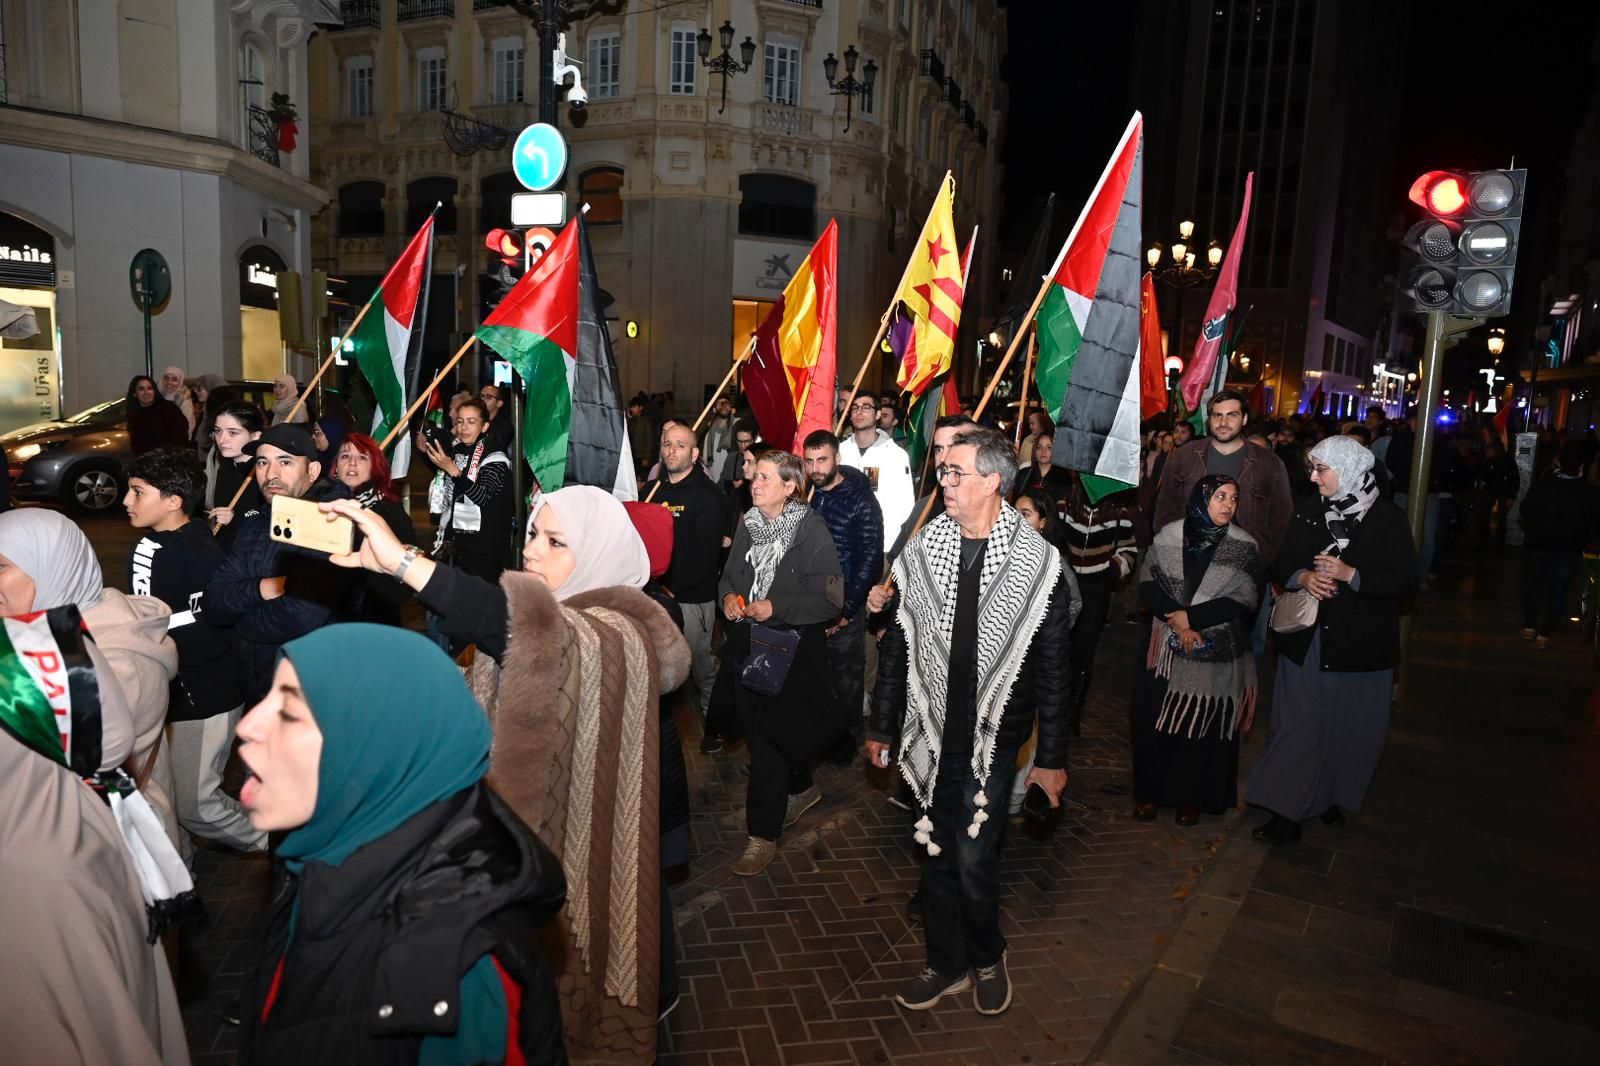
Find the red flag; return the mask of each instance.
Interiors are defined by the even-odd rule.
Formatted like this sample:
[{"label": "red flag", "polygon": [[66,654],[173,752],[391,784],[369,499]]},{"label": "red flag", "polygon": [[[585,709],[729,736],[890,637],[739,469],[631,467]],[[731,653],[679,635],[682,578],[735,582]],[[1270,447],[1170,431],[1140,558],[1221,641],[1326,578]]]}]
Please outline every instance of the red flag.
[{"label": "red flag", "polygon": [[1141,282],[1141,326],[1139,354],[1140,364],[1140,411],[1142,419],[1147,419],[1167,409],[1169,401],[1165,363],[1153,275],[1147,271]]},{"label": "red flag", "polygon": [[816,429],[832,429],[832,411],[836,382],[836,290],[837,224],[832,219],[804,261],[795,270],[782,295],[758,329],[755,347],[743,371],[743,388],[764,439],[773,446],[801,453],[803,438]]},{"label": "red flag", "polygon": [[1226,250],[1225,257],[1206,311],[1194,354],[1180,379],[1185,408],[1196,411],[1203,401],[1206,388],[1211,383],[1227,330],[1228,319],[1236,303],[1239,266],[1245,239],[1252,195],[1253,175],[1247,173],[1242,209],[1231,243]]},{"label": "red flag", "polygon": [[1319,379],[1315,388],[1304,408],[1301,413],[1308,413],[1314,415],[1322,414],[1320,409],[1322,401],[1323,393],[1321,381]]},{"label": "red flag", "polygon": [[1509,422],[1514,406],[1512,402],[1503,402],[1499,411],[1493,419],[1493,423],[1500,436],[1502,444],[1508,444],[1508,438]]},{"label": "red flag", "polygon": [[1252,417],[1259,418],[1265,416],[1266,396],[1264,382],[1258,381],[1250,393],[1248,399]]}]

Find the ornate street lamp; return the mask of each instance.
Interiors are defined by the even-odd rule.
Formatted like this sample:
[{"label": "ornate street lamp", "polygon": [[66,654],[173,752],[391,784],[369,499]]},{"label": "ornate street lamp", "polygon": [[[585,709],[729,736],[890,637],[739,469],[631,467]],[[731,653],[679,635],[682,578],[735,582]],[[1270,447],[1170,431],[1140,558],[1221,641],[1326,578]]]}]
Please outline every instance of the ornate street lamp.
[{"label": "ornate street lamp", "polygon": [[725,112],[728,78],[749,71],[757,46],[749,35],[739,45],[742,61],[735,60],[730,52],[735,34],[731,21],[725,21],[719,30],[721,52],[718,56],[711,57],[712,36],[709,31],[702,27],[697,36],[697,49],[702,64],[713,74],[720,74],[722,78],[721,105],[717,114]]},{"label": "ornate street lamp", "polygon": [[879,67],[869,58],[862,70],[862,78],[859,82],[854,76],[860,54],[853,44],[844,52],[845,78],[841,81],[837,80],[839,61],[831,51],[823,61],[824,71],[831,95],[844,95],[847,100],[847,118],[841,133],[849,132],[854,97],[858,96],[867,97],[872,93]]},{"label": "ornate street lamp", "polygon": [[1486,343],[1489,354],[1497,358],[1501,355],[1505,347],[1504,329],[1493,329],[1490,333]]}]

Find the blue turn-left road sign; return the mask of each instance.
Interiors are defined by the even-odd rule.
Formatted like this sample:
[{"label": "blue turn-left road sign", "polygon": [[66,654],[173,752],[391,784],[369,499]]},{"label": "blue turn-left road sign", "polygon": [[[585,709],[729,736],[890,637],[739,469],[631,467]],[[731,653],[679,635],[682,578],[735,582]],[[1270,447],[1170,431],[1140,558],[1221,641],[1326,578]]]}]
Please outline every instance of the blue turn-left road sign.
[{"label": "blue turn-left road sign", "polygon": [[518,136],[513,147],[513,169],[517,180],[532,192],[548,191],[559,183],[566,167],[568,155],[568,147],[562,135],[554,126],[544,123],[536,123],[526,127]]}]

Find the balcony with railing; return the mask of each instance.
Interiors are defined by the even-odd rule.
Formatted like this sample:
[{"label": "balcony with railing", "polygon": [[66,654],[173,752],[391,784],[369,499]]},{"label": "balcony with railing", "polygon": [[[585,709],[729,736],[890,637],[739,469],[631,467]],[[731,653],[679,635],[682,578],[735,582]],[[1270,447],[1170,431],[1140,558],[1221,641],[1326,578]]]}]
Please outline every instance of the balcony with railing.
[{"label": "balcony with railing", "polygon": [[340,9],[344,29],[377,28],[381,26],[381,0],[341,0]]},{"label": "balcony with railing", "polygon": [[823,0],[779,0],[779,2],[799,6],[812,8],[820,10],[823,6]]},{"label": "balcony with railing", "polygon": [[945,83],[945,70],[943,62],[937,53],[931,49],[924,49],[921,53],[920,73],[929,77],[938,85],[942,87]]},{"label": "balcony with railing", "polygon": [[397,14],[400,22],[429,18],[442,18],[453,17],[455,10],[455,0],[399,0]]},{"label": "balcony with railing", "polygon": [[275,117],[265,109],[251,105],[247,107],[248,123],[246,147],[250,154],[273,166],[280,165],[278,122]]},{"label": "balcony with railing", "polygon": [[962,92],[960,87],[953,77],[948,80],[946,84],[948,100],[953,108],[959,113],[962,106]]},{"label": "balcony with railing", "polygon": [[800,108],[777,104],[763,103],[758,106],[756,122],[758,129],[792,135],[814,133],[814,112]]}]

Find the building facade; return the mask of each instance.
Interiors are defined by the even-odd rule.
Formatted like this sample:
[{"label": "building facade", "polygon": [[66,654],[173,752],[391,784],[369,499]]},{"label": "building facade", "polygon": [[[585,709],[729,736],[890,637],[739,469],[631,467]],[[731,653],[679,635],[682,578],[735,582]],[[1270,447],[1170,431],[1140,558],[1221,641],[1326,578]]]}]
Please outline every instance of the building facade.
[{"label": "building facade", "polygon": [[[35,308],[42,331],[29,341],[4,341],[0,359],[0,431],[123,395],[130,376],[145,371],[145,322],[130,288],[131,263],[143,249],[157,251],[167,266],[171,294],[151,318],[154,367],[181,364],[193,375],[214,370],[231,377],[268,377],[287,369],[305,376],[311,359],[284,351],[275,294],[278,274],[309,269],[311,218],[327,196],[307,180],[311,164],[303,131],[295,149],[271,109],[274,92],[302,108],[306,99],[306,42],[317,23],[336,17],[336,0],[0,0],[0,298]],[[296,338],[307,331],[303,318],[286,332]]]},{"label": "building facade", "polygon": [[[559,124],[572,150],[563,187],[572,205],[586,204],[600,282],[613,301],[607,308],[625,390],[672,391],[685,412],[714,388],[830,217],[839,220],[839,359],[842,377],[858,368],[945,170],[956,174],[958,226],[963,234],[999,211],[998,127],[1005,100],[999,74],[1005,17],[996,0],[697,0],[666,5],[649,0],[617,0],[566,29],[567,54],[579,64],[588,106],[579,114],[561,104]],[[428,212],[440,203],[427,335],[428,357],[441,359],[475,327],[499,290],[488,282],[487,230],[511,225],[511,139],[538,116],[538,37],[529,20],[499,0],[343,0],[343,27],[311,42],[312,175],[333,197],[314,225],[314,257],[358,306]],[[876,78],[870,95],[831,95],[824,60],[832,52],[840,81],[852,47],[859,82],[871,61]],[[699,34],[709,32],[711,59],[722,52],[722,24],[731,24],[730,57],[742,67],[742,44],[751,40],[750,67],[725,79],[708,68],[699,51]],[[989,299],[979,282],[968,307]],[[980,236],[979,259],[993,237]]]},{"label": "building facade", "polygon": [[[1145,47],[1135,75],[1135,94],[1152,130],[1146,172],[1146,239],[1177,233],[1180,220],[1193,220],[1200,267],[1209,241],[1229,242],[1241,210],[1246,173],[1254,172],[1253,204],[1241,267],[1238,313],[1248,315],[1229,383],[1247,389],[1263,384],[1271,411],[1293,413],[1320,390],[1319,410],[1355,417],[1376,397],[1398,414],[1403,371],[1385,351],[1391,315],[1383,284],[1393,258],[1384,245],[1399,120],[1381,77],[1363,77],[1360,71],[1390,71],[1400,62],[1409,4],[1351,5],[1318,0],[1194,0],[1171,4],[1149,0],[1140,9]],[[1158,292],[1159,301],[1178,303],[1163,321],[1178,321],[1179,355],[1192,353],[1211,287],[1209,281]]]}]

